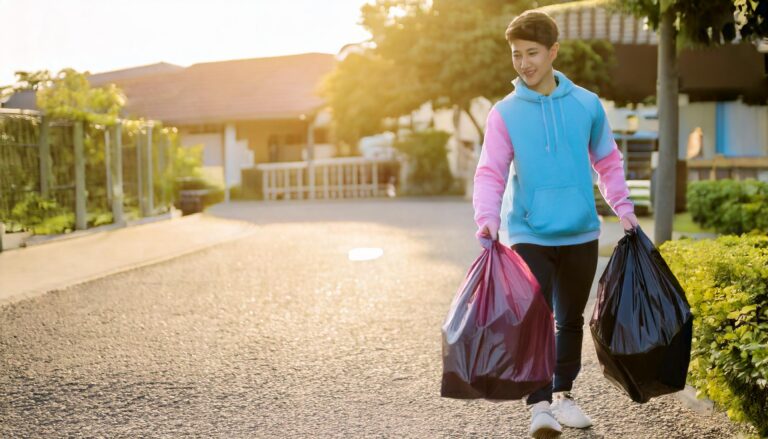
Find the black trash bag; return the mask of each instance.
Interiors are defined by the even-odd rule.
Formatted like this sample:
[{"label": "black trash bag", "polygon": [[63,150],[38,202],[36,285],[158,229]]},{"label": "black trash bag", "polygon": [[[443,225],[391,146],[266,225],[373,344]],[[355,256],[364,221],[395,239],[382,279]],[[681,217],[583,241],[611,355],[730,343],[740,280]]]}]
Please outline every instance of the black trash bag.
[{"label": "black trash bag", "polygon": [[461,399],[483,398],[491,400],[515,400],[534,392],[551,382],[555,364],[554,322],[552,312],[540,290],[538,282],[522,258],[513,250],[496,241],[489,248],[484,250],[472,265],[453,299],[448,315],[442,327],[443,372],[440,396]]},{"label": "black trash bag", "polygon": [[606,378],[629,395],[634,402],[643,403],[654,397],[679,391],[684,388],[690,359],[693,317],[683,289],[649,238],[638,226],[619,241],[599,282],[596,302],[590,323],[590,327],[598,358]]}]

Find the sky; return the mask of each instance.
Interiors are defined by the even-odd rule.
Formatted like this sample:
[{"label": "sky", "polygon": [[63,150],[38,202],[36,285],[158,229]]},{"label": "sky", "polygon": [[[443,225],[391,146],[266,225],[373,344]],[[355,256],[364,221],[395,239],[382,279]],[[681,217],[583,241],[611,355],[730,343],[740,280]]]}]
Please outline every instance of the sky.
[{"label": "sky", "polygon": [[363,0],[203,0],[0,0],[0,42],[0,85],[13,84],[16,70],[32,71],[46,69],[54,73],[65,67],[95,73],[162,62],[186,66],[200,62],[273,56],[312,52],[337,53],[343,45],[363,41],[371,36],[359,25],[361,6],[369,1]]}]

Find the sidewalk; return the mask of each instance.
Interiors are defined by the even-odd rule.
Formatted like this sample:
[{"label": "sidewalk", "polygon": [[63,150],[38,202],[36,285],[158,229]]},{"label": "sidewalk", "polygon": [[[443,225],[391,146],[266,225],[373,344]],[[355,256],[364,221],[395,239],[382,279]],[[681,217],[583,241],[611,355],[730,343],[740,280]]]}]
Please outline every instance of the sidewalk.
[{"label": "sidewalk", "polygon": [[0,306],[16,301],[44,294],[49,291],[63,288],[122,271],[166,260],[220,243],[246,236],[254,232],[258,227],[246,222],[218,218],[204,214],[195,214],[189,216],[97,233],[75,238],[55,241],[0,253]]}]

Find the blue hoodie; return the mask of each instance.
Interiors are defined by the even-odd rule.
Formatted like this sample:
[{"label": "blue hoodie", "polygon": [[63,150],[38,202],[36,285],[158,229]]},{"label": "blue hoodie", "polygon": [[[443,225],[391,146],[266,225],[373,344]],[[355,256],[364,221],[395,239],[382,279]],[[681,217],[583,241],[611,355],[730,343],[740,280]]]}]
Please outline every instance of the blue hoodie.
[{"label": "blue hoodie", "polygon": [[609,155],[616,146],[602,106],[597,95],[575,84],[559,71],[554,71],[557,86],[551,94],[546,96],[532,90],[518,77],[514,82],[515,90],[493,108],[500,114],[514,150],[514,175],[512,184],[514,192],[511,211],[507,219],[510,244],[522,242],[553,246],[578,244],[597,239],[600,233],[600,222],[595,205],[591,164]]}]

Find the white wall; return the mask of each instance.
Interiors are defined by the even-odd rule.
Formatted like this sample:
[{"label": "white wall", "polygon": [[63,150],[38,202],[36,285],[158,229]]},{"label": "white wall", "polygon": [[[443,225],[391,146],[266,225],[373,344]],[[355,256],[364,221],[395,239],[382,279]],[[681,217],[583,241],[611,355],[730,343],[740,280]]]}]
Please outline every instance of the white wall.
[{"label": "white wall", "polygon": [[245,167],[251,167],[254,163],[254,153],[249,149],[247,140],[237,140],[237,133],[235,123],[228,123],[225,128],[226,168],[226,187],[236,186],[241,184],[241,170]]},{"label": "white wall", "polygon": [[[313,144],[313,155],[314,159],[321,159],[332,158],[336,156],[336,145],[324,143],[320,144]],[[302,153],[302,159],[307,161],[308,155],[307,148],[303,148]]]},{"label": "white wall", "polygon": [[[224,135],[218,132],[189,134],[182,131],[180,135],[181,146],[189,147],[201,144],[203,145],[203,172],[209,178],[217,182],[226,183],[228,188],[241,183],[241,168],[252,166],[254,162],[253,151],[249,150],[247,140],[237,140],[237,135],[235,125],[231,123],[226,125]],[[223,148],[226,147],[226,166],[224,166]],[[223,175],[226,168],[226,176]]]},{"label": "white wall", "polygon": [[[479,148],[482,141],[482,136],[472,122],[470,118],[466,113],[462,111],[458,113],[458,119],[456,112],[452,109],[440,109],[434,113],[434,118],[435,128],[441,130],[451,133],[452,135],[447,144],[449,166],[454,176],[458,176],[460,172],[458,168],[459,156],[459,148],[465,148],[464,143],[469,143]],[[473,116],[484,130],[487,117],[493,103],[483,98],[478,98],[473,101],[470,110]]]},{"label": "white wall", "polygon": [[[620,107],[616,107],[612,101],[600,100],[606,112],[606,116],[612,130],[628,130],[633,129],[637,131],[651,131],[658,132],[657,106],[650,106],[638,105],[636,109]],[[636,126],[632,126],[630,120],[630,116],[636,116]]]},{"label": "white wall", "polygon": [[182,132],[180,134],[180,141],[182,146],[189,147],[200,144],[204,145],[203,152],[203,166],[216,166],[221,167],[223,163],[222,160],[222,137],[221,133],[209,133],[191,134]]},{"label": "white wall", "polygon": [[715,142],[716,124],[715,120],[716,104],[713,102],[697,102],[679,106],[679,154],[678,158],[682,160],[686,158],[688,140],[691,133],[696,127],[700,127],[703,132],[702,153],[704,158],[712,158],[715,153]]}]

